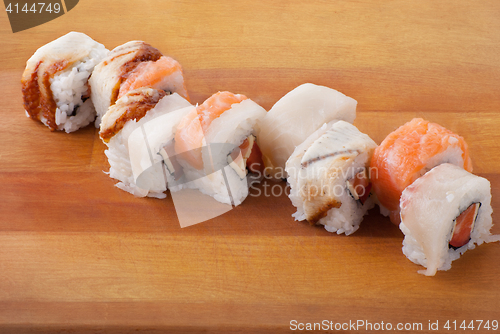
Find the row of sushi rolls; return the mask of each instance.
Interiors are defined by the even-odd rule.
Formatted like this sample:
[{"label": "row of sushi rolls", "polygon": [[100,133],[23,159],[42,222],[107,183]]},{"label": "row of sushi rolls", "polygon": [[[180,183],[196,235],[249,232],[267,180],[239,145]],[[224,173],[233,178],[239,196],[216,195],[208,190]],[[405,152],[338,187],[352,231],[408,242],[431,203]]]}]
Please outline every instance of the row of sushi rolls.
[{"label": "row of sushi rolls", "polygon": [[308,83],[299,86],[285,95],[268,111],[244,95],[224,91],[215,93],[200,105],[191,105],[180,64],[143,41],[131,41],[110,50],[83,33],[71,32],[38,49],[28,61],[22,77],[22,88],[25,110],[28,117],[42,123],[54,131],[73,132],[95,121],[101,139],[108,146],[105,152],[110,165],[109,176],[119,181],[117,187],[136,196],[165,198],[167,189],[174,193],[184,188],[196,189],[222,203],[240,205],[249,194],[247,181],[250,176],[277,180],[286,179],[290,187],[289,199],[297,211],[292,215],[296,220],[322,225],[327,231],[350,235],[358,229],[367,211],[378,205],[381,213],[399,227],[404,235],[402,251],[409,260],[426,268],[418,272],[432,277],[439,270],[449,270],[452,262],[467,250],[486,242],[500,241],[499,235],[492,235],[492,215],[490,181],[472,174],[472,164],[464,138],[437,124],[418,118],[413,119],[392,132],[378,145],[366,134],[361,132],[352,124],[356,116],[357,101],[331,88]]}]

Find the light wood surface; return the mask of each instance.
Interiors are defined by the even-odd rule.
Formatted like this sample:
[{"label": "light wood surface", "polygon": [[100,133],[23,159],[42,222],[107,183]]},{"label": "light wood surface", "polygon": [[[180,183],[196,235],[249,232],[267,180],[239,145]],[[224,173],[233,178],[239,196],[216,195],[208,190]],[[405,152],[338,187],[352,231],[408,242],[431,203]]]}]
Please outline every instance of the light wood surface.
[{"label": "light wood surface", "polygon": [[215,219],[181,230],[170,198],[163,200],[136,198],[114,187],[114,181],[102,172],[109,169],[96,129],[91,126],[72,134],[52,133],[45,127],[26,118],[23,109],[20,80],[26,61],[37,48],[70,31],[82,31],[111,49],[129,40],[144,40],[182,63],[192,102],[199,103],[219,89],[244,94],[268,109],[289,90],[307,81],[335,88],[358,101],[357,126],[379,144],[387,134],[415,116],[439,123],[465,137],[471,149],[474,172],[489,179],[492,184],[494,233],[500,233],[499,215],[500,207],[500,1],[467,1],[117,1],[84,0],[62,17],[37,27],[12,34],[6,13],[0,14],[0,109],[3,117],[0,128],[0,332],[105,332],[196,332],[223,333],[246,332],[290,333],[290,321],[310,323],[326,320],[341,324],[361,320],[377,323],[423,323],[423,332],[429,332],[428,323],[438,321],[441,332],[446,321],[500,320],[500,244],[486,244],[466,253],[447,271],[430,278],[417,274],[420,267],[408,261],[401,251],[403,234],[373,209],[357,233],[346,238],[292,219],[294,209],[287,197],[249,197],[241,206]]}]

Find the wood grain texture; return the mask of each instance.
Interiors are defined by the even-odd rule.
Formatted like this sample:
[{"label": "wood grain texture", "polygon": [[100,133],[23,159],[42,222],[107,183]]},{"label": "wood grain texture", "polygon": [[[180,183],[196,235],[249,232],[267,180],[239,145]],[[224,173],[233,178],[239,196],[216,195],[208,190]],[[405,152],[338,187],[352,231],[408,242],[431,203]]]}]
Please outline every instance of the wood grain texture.
[{"label": "wood grain texture", "polygon": [[[469,144],[475,172],[491,181],[495,224],[500,218],[500,114],[500,2],[492,0],[478,2],[452,1],[216,1],[109,1],[84,0],[62,17],[32,29],[12,34],[6,14],[0,14],[0,77],[2,121],[0,135],[0,333],[30,332],[115,333],[198,333],[290,332],[290,321],[319,322],[326,320],[341,323],[360,320],[381,323],[423,323],[422,333],[428,332],[428,321],[500,320],[500,244],[484,244],[453,262],[452,269],[430,278],[417,274],[419,267],[405,258],[401,251],[403,234],[374,208],[354,236],[334,236],[323,229],[292,220],[294,209],[286,196],[250,196],[242,205],[224,215],[181,230],[170,196],[165,200],[136,198],[114,187],[114,181],[104,173],[109,167],[96,128],[90,127],[71,134],[52,133],[45,127],[26,118],[23,110],[20,80],[27,59],[41,46],[70,31],[82,31],[111,49],[129,40],[140,38],[181,62],[192,102],[199,103],[219,89],[245,94],[268,110],[287,91],[307,81],[334,88],[358,100],[358,114],[354,125],[380,143],[387,134],[415,116],[436,122],[462,135]],[[274,186],[283,193],[286,185],[265,184],[258,188],[261,192]],[[500,233],[498,222],[492,232]]]}]

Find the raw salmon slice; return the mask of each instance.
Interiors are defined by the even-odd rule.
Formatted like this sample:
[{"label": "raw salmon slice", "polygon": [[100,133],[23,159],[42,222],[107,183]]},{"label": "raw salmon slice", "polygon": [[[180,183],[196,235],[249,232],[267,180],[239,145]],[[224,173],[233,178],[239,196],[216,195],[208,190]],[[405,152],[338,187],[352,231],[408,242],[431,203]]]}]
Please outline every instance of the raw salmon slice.
[{"label": "raw salmon slice", "polygon": [[217,118],[225,111],[231,108],[232,104],[239,103],[248,98],[240,94],[235,94],[226,91],[220,92],[213,95],[182,119],[178,127],[175,138],[175,150],[177,154],[181,155],[183,159],[196,169],[201,170],[203,167],[201,147],[203,146],[203,142],[204,134],[208,129],[213,120]]},{"label": "raw salmon slice", "polygon": [[150,61],[142,62],[130,73],[125,81],[121,84],[118,97],[119,98],[131,90],[142,87],[149,87],[166,91],[170,93],[177,93],[184,98],[189,101],[189,97],[185,85],[181,66],[177,61],[169,57],[163,56],[156,61]]},{"label": "raw salmon slice", "polygon": [[418,178],[437,165],[447,162],[458,166],[470,172],[472,171],[472,165],[464,138],[437,124],[419,118],[415,118],[388,135],[375,151],[371,161],[370,169],[373,188],[381,205],[390,211],[390,216],[393,223],[399,224],[399,201],[403,190]]}]

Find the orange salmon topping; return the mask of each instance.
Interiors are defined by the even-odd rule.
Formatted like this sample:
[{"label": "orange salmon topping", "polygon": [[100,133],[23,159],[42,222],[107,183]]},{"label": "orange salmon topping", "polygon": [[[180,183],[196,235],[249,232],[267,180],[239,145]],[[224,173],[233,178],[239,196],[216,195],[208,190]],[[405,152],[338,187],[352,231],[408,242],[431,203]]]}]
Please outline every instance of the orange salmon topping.
[{"label": "orange salmon topping", "polygon": [[[121,85],[119,90],[118,99],[129,91],[138,88],[147,87],[164,90],[173,93],[175,92],[184,98],[189,101],[189,97],[184,83],[182,79],[182,70],[181,66],[177,61],[169,57],[163,56],[155,61],[150,61],[142,62],[130,73],[125,81]],[[173,77],[176,73],[180,77],[178,78]]]},{"label": "orange salmon topping", "polygon": [[[382,205],[391,211],[399,211],[399,200],[403,190],[425,172],[427,168],[431,168],[445,162],[450,162],[448,156],[444,156],[432,166],[428,165],[433,158],[451,148],[458,148],[461,152],[461,158],[463,162],[458,165],[471,173],[472,165],[468,151],[468,147],[464,139],[438,124],[432,123],[419,118],[415,118],[388,135],[381,144],[375,150],[371,161],[370,170],[374,171],[371,179],[375,193]],[[397,213],[391,216],[397,217]]]},{"label": "orange salmon topping", "polygon": [[[175,137],[175,151],[192,166],[200,171],[203,167],[201,148],[203,144],[204,135],[211,123],[234,104],[239,103],[248,98],[240,94],[235,94],[225,91],[216,93],[210,97],[202,104],[185,116],[180,122]],[[229,123],[227,126],[231,126]]]}]

